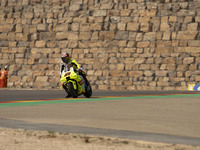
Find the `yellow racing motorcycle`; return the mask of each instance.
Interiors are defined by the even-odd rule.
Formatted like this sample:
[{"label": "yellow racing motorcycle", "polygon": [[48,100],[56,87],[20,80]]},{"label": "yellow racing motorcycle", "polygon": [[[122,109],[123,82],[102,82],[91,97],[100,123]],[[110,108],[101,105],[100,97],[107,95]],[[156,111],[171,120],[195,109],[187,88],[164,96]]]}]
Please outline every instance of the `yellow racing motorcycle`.
[{"label": "yellow racing motorcycle", "polygon": [[68,68],[66,72],[62,73],[60,80],[61,85],[62,83],[62,88],[65,89],[65,90],[70,97],[77,98],[78,96],[83,94],[85,97],[90,98],[92,95],[92,90],[91,86],[89,82],[83,78],[83,76],[78,73],[80,72],[75,72],[73,67],[69,67],[71,68]]}]

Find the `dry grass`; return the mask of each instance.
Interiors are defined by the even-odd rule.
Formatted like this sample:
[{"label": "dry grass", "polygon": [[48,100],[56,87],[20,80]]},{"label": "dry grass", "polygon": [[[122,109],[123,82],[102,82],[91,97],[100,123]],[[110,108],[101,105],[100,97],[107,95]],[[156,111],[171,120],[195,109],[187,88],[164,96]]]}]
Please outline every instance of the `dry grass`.
[{"label": "dry grass", "polygon": [[56,150],[200,150],[200,146],[198,147],[186,145],[167,144],[161,143],[156,143],[140,141],[133,140],[121,139],[105,137],[94,136],[75,134],[65,134],[52,131],[36,131],[20,129],[16,129],[0,128],[0,150]]}]

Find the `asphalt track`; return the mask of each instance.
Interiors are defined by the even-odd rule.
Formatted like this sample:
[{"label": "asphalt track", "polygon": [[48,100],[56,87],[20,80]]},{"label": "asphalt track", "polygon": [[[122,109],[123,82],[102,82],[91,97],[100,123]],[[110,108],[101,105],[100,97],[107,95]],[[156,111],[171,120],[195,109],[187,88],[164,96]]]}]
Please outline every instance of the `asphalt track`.
[{"label": "asphalt track", "polygon": [[94,91],[92,98],[88,99],[82,97],[78,99],[66,99],[64,90],[24,90],[0,89],[0,126],[2,127],[41,130],[55,131],[67,133],[75,133],[95,135],[124,138],[149,141],[179,144],[200,145],[200,94],[199,92],[177,91]]}]

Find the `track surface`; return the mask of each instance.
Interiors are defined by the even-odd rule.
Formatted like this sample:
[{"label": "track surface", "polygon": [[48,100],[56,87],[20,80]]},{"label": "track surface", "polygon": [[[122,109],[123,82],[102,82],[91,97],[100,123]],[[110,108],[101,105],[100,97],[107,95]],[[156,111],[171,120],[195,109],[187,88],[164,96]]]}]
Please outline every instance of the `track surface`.
[{"label": "track surface", "polygon": [[[181,144],[200,145],[200,115],[200,96],[198,92],[187,92],[181,91],[164,91],[160,92],[142,91],[94,91],[92,99],[81,99],[77,100],[64,99],[65,95],[65,92],[61,90],[24,90],[0,89],[0,126],[3,127],[18,128],[53,131],[72,133],[78,133],[98,135],[114,137],[126,138],[151,141]],[[189,94],[182,94],[184,93],[191,93]]]}]

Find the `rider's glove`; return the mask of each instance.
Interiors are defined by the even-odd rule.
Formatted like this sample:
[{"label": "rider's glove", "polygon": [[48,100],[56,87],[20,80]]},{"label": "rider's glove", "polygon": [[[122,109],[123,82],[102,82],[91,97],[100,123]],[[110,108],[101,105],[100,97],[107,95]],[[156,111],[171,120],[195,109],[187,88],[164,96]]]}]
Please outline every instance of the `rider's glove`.
[{"label": "rider's glove", "polygon": [[77,71],[77,73],[81,74],[80,75],[84,74],[84,72],[83,68],[78,68]]}]

